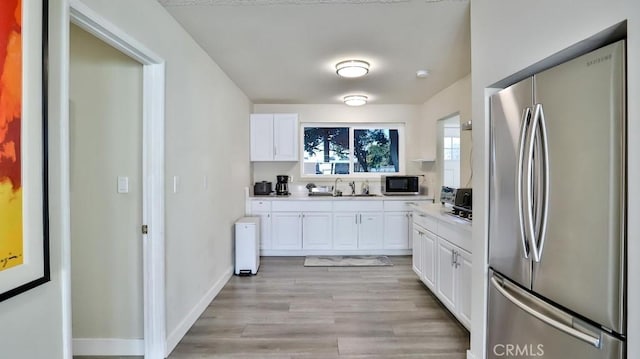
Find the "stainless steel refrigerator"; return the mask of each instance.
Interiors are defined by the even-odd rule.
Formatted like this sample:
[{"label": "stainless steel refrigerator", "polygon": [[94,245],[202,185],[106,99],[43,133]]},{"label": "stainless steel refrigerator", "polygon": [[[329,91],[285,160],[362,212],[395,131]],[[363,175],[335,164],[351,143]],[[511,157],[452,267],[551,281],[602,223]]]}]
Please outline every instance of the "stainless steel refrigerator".
[{"label": "stainless steel refrigerator", "polygon": [[625,42],[619,41],[534,75],[495,94],[490,98],[491,124],[489,234],[489,284],[487,358],[537,358],[554,359],[625,358],[626,309],[625,294],[626,243],[625,206],[626,191],[625,90]]}]

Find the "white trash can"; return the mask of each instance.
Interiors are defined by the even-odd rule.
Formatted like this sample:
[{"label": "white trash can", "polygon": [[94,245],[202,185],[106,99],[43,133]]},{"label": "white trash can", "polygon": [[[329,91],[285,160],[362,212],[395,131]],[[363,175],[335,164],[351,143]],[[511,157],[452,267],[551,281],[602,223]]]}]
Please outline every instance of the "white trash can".
[{"label": "white trash can", "polygon": [[243,217],[236,221],[235,226],[235,275],[256,275],[259,268],[260,262],[259,250],[260,240],[260,217]]}]

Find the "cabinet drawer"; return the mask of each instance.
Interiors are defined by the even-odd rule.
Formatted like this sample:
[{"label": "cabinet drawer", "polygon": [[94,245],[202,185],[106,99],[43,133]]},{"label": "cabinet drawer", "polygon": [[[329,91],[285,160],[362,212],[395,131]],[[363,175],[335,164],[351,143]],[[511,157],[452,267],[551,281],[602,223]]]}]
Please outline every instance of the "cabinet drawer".
[{"label": "cabinet drawer", "polygon": [[414,223],[434,233],[438,233],[439,228],[437,219],[428,215],[418,211],[413,211],[413,219]]},{"label": "cabinet drawer", "polygon": [[471,236],[472,236],[471,232],[449,223],[440,220],[437,234],[442,238],[469,252],[473,251],[472,250]]},{"label": "cabinet drawer", "polygon": [[271,201],[261,200],[254,200],[252,201],[251,202],[251,209],[252,213],[259,212],[267,212],[271,211]]},{"label": "cabinet drawer", "polygon": [[378,212],[383,211],[383,201],[379,200],[351,200],[341,200],[333,201],[333,207],[335,211],[341,211],[346,212],[350,211],[355,212],[365,212],[369,211],[374,212]]},{"label": "cabinet drawer", "polygon": [[272,206],[272,211],[295,212],[330,212],[332,209],[332,201],[291,201],[285,200],[283,201],[273,201]]}]

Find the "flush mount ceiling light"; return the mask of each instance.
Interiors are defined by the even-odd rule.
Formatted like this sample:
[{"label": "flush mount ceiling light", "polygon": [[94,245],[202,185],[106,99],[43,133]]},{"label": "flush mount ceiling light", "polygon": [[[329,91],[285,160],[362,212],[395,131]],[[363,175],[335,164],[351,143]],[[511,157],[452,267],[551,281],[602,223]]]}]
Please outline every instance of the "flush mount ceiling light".
[{"label": "flush mount ceiling light", "polygon": [[336,72],[339,76],[347,78],[354,78],[363,76],[367,74],[369,70],[369,63],[365,61],[359,60],[346,60],[348,61],[343,61],[336,64]]},{"label": "flush mount ceiling light", "polygon": [[427,70],[417,70],[416,73],[416,77],[421,78],[425,78],[429,75],[429,71]]},{"label": "flush mount ceiling light", "polygon": [[361,106],[366,104],[368,99],[368,97],[363,95],[348,95],[350,96],[345,96],[343,99],[344,103],[349,106]]}]

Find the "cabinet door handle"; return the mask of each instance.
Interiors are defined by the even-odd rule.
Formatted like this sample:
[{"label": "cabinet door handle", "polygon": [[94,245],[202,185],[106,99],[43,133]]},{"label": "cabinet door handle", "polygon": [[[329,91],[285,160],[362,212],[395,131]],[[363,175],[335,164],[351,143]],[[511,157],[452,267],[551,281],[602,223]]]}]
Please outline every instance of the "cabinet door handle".
[{"label": "cabinet door handle", "polygon": [[362,223],[362,214],[360,214],[360,223]]},{"label": "cabinet door handle", "polygon": [[355,223],[358,224],[358,214],[355,214]]},{"label": "cabinet door handle", "polygon": [[455,251],[452,250],[451,255],[451,266],[454,266],[455,262],[455,260],[454,255],[455,257]]}]

